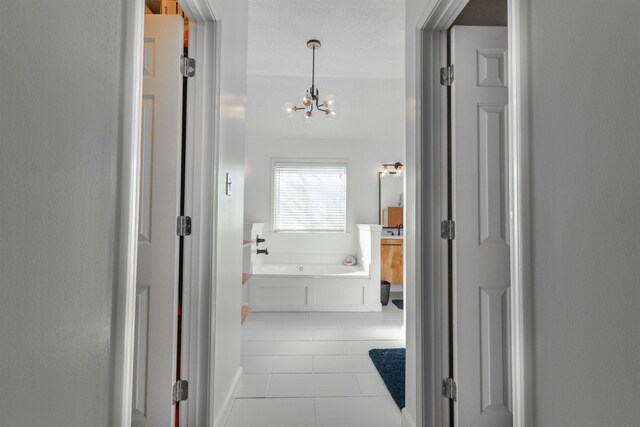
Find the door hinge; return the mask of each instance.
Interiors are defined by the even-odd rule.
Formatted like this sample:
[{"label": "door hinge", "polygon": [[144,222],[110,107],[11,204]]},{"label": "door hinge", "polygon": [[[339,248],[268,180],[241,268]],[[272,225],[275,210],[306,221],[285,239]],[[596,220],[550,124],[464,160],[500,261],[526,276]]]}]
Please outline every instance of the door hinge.
[{"label": "door hinge", "polygon": [[181,74],[185,77],[194,77],[195,75],[195,60],[194,58],[190,58],[183,55],[181,55],[180,60],[180,70]]},{"label": "door hinge", "polygon": [[444,220],[442,221],[441,222],[441,235],[442,239],[450,240],[454,240],[455,238],[455,221],[451,220]]},{"label": "door hinge", "polygon": [[457,386],[455,381],[451,378],[445,378],[442,382],[442,392],[444,397],[452,400],[455,402],[457,399]]},{"label": "door hinge", "polygon": [[178,216],[177,219],[177,235],[180,236],[187,236],[191,235],[191,217],[187,216]]},{"label": "door hinge", "polygon": [[441,85],[446,86],[451,86],[454,80],[454,65],[450,65],[446,67],[442,67],[440,70],[440,81]]},{"label": "door hinge", "polygon": [[184,380],[180,380],[173,384],[172,403],[174,404],[182,401],[186,401],[188,398],[188,381]]}]

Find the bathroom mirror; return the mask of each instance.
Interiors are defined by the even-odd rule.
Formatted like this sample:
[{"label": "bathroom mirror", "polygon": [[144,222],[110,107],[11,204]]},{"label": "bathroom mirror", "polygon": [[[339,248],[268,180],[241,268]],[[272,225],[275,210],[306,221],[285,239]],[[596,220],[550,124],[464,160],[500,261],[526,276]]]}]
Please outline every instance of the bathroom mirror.
[{"label": "bathroom mirror", "polygon": [[404,199],[404,174],[398,173],[389,173],[379,172],[379,223],[384,227],[397,227],[398,224],[402,224]]}]

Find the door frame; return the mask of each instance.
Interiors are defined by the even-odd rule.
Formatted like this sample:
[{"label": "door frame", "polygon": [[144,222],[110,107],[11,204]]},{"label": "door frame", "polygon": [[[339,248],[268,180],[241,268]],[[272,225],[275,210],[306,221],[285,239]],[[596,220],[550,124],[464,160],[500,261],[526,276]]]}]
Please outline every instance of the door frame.
[{"label": "door frame", "polygon": [[[419,21],[416,31],[416,111],[415,148],[407,156],[416,158],[416,203],[414,209],[417,230],[416,255],[415,271],[416,283],[414,296],[416,300],[416,335],[419,342],[416,346],[417,375],[419,383],[416,388],[418,406],[415,424],[436,427],[449,427],[448,418],[444,416],[448,403],[441,397],[441,379],[447,377],[449,370],[447,353],[448,338],[446,290],[447,282],[446,242],[439,235],[440,221],[446,218],[447,141],[446,90],[439,83],[439,68],[446,65],[446,31],[470,0],[438,0]],[[513,427],[532,427],[531,342],[529,260],[529,196],[528,101],[527,48],[528,44],[526,0],[508,0],[509,159],[509,181],[511,293],[511,358]]]},{"label": "door frame", "polygon": [[[217,174],[219,99],[219,14],[210,0],[179,0],[181,7],[192,24],[189,35],[189,56],[196,59],[196,76],[189,80],[188,89],[185,212],[192,217],[192,235],[186,240],[183,296],[182,357],[181,370],[188,373],[190,399],[182,407],[180,423],[196,425],[209,425],[209,400],[212,391],[213,377],[212,360],[215,326],[211,308],[215,307],[214,276],[215,229],[213,225],[213,212]],[[131,426],[137,253],[140,145],[145,1],[141,0],[123,1],[123,27],[122,86],[120,112],[120,153],[118,161],[118,221],[116,267],[117,282],[114,286],[112,347],[111,426],[126,427]]]}]

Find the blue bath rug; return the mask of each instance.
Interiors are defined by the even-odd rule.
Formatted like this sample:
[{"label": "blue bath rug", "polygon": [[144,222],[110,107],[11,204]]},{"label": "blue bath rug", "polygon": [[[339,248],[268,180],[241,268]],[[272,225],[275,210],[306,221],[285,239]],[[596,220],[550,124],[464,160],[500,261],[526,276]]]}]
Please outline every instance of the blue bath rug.
[{"label": "blue bath rug", "polygon": [[402,310],[404,309],[404,300],[402,299],[396,299],[392,300],[392,302],[395,306]]},{"label": "blue bath rug", "polygon": [[383,380],[393,399],[401,410],[405,405],[405,370],[406,348],[392,348],[390,349],[371,349],[369,352],[370,357]]}]

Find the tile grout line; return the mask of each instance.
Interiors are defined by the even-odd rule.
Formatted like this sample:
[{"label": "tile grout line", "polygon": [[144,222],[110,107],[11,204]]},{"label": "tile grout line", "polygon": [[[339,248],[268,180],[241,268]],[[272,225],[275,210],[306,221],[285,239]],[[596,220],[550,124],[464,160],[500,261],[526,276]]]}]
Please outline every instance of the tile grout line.
[{"label": "tile grout line", "polygon": [[269,397],[269,391],[270,389],[273,376],[273,374],[271,373],[269,373],[267,384],[267,388],[265,394],[265,399],[268,399]]},{"label": "tile grout line", "polygon": [[317,427],[318,422],[317,417],[317,406],[316,408],[317,399],[315,396],[313,400],[314,410],[314,426]]}]

